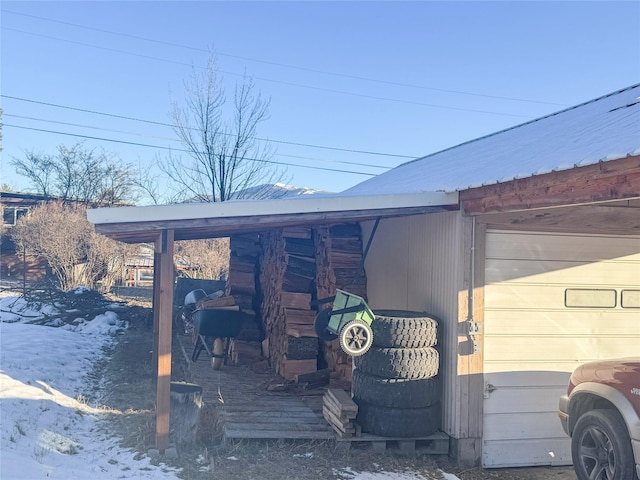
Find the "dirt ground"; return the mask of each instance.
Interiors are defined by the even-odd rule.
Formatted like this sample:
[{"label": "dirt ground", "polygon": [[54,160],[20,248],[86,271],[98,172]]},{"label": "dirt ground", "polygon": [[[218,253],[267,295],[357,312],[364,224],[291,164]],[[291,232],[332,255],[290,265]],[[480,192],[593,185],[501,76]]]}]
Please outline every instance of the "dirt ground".
[{"label": "dirt ground", "polygon": [[[209,424],[210,434],[201,438],[193,448],[179,451],[177,459],[163,459],[167,464],[183,468],[182,478],[189,480],[208,480],[216,478],[225,478],[241,480],[273,480],[294,479],[305,480],[354,478],[353,472],[417,472],[427,479],[445,478],[440,471],[454,474],[462,480],[575,480],[573,469],[566,467],[543,467],[537,468],[486,470],[481,468],[461,469],[452,465],[446,456],[429,456],[425,455],[403,456],[393,453],[379,454],[367,449],[352,448],[348,453],[336,450],[334,442],[240,442],[225,446],[219,443],[219,433],[215,429],[215,417],[202,419]],[[120,316],[129,320],[130,327],[109,350],[104,361],[97,365],[92,375],[95,382],[103,386],[98,390],[104,393],[93,400],[112,409],[103,427],[119,435],[124,446],[144,454],[154,445],[155,413],[155,386],[151,364],[152,322],[150,311],[145,303],[137,303]],[[172,380],[190,380],[186,362],[180,352],[175,351]],[[393,478],[392,474],[379,473],[375,479]]]}]

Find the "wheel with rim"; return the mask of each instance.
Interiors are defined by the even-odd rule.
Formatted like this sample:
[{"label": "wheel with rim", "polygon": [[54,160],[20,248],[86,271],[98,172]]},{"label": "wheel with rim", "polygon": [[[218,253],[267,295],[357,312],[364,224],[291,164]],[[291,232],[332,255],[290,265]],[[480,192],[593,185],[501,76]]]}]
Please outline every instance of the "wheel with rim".
[{"label": "wheel with rim", "polygon": [[634,461],[630,438],[625,423],[617,411],[613,410],[598,409],[586,413],[581,416],[575,425],[572,436],[572,456],[574,467],[578,480],[635,480]]},{"label": "wheel with rim", "polygon": [[222,367],[224,360],[224,340],[221,338],[215,338],[213,342],[213,348],[212,352],[214,356],[212,358],[212,366],[214,370],[218,370]]},{"label": "wheel with rim", "polygon": [[370,348],[373,342],[373,332],[369,324],[361,320],[352,320],[345,325],[340,332],[339,336],[341,348],[348,354],[355,357],[365,354]]},{"label": "wheel with rim", "polygon": [[319,339],[326,341],[330,341],[334,340],[338,338],[338,334],[331,333],[327,329],[329,323],[332,310],[330,307],[319,312],[316,316],[314,320],[314,330]]}]

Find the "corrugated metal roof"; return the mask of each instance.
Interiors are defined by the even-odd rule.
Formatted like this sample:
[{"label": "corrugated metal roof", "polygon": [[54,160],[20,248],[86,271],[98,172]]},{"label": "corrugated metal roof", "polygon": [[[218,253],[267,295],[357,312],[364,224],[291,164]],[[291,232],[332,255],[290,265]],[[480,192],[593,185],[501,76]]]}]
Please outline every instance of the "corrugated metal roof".
[{"label": "corrugated metal roof", "polygon": [[428,192],[452,192],[557,171],[640,154],[640,83],[576,106],[499,132],[494,133],[406,163],[344,191],[341,195],[365,195]]}]

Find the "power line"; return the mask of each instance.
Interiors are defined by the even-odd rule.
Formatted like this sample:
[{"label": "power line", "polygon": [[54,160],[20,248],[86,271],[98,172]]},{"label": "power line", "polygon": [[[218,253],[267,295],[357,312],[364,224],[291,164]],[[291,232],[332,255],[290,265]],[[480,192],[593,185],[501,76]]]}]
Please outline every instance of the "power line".
[{"label": "power line", "polygon": [[[126,120],[140,122],[155,125],[176,128],[176,125],[167,123],[121,115],[74,107],[19,97],[4,94],[0,94],[0,97],[14,100],[70,110],[93,114]],[[274,140],[258,137],[251,137],[252,139],[262,141],[304,147],[346,152],[353,153],[400,158],[415,159],[419,156],[412,156],[369,151],[364,150],[350,149],[294,142],[279,140]],[[193,131],[198,129],[190,128]]]},{"label": "power line", "polygon": [[[503,116],[523,118],[534,118],[530,115],[516,114],[458,107],[447,105],[436,104],[386,97],[372,95],[314,86],[297,83],[271,79],[263,77],[253,76],[251,78],[274,83],[326,92],[371,99],[422,106],[432,108],[438,108],[450,110]],[[8,27],[1,27],[5,30],[13,31],[30,35],[54,40],[127,55],[164,62],[185,66],[189,66],[193,68],[206,69],[203,67],[186,63],[137,53],[70,40],[52,36],[25,31]],[[218,70],[220,72],[228,75],[244,77],[246,75],[228,71]]]},{"label": "power line", "polygon": [[[496,99],[532,103],[559,106],[569,106],[567,105],[558,103],[512,97],[438,88],[377,79],[349,74],[339,73],[259,59],[243,56],[219,52],[216,51],[215,54],[221,56],[240,59],[269,65],[328,75],[403,87],[427,90]],[[6,10],[1,11],[5,13],[33,18],[49,22],[62,24],[84,29],[145,41],[162,45],[176,47],[196,51],[210,53],[210,50],[192,46],[159,40],[141,36],[94,27],[22,13]]]},{"label": "power line", "polygon": [[[145,137],[175,142],[179,142],[181,140],[175,138],[165,137],[136,133],[137,132],[126,131],[86,125],[74,123],[28,116],[9,114],[2,114],[6,117],[37,121],[54,124],[90,129],[100,131],[131,135],[141,137]],[[343,164],[388,170],[390,167],[357,162],[330,160],[314,157],[308,157],[296,155],[286,154],[278,152],[277,155],[281,157],[294,158],[307,160]]]},{"label": "power line", "polygon": [[[160,146],[128,141],[105,138],[50,130],[16,125],[4,123],[3,126],[27,130],[74,137],[108,142],[150,148],[189,153],[193,153],[185,149]],[[283,162],[273,161],[262,159],[244,157],[246,160],[291,167],[302,168],[351,174],[369,176],[376,176],[377,174],[339,169],[320,167]],[[198,152],[203,154],[206,152]]]}]

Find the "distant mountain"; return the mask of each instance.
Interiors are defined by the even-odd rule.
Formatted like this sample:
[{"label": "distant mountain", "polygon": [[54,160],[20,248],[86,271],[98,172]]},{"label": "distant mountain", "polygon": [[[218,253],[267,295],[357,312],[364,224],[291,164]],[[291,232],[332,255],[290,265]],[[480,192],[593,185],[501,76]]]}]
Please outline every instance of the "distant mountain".
[{"label": "distant mountain", "polygon": [[250,199],[277,199],[294,197],[304,195],[310,195],[330,192],[304,187],[298,187],[281,183],[274,184],[264,184],[248,188],[240,192],[237,198]]}]

